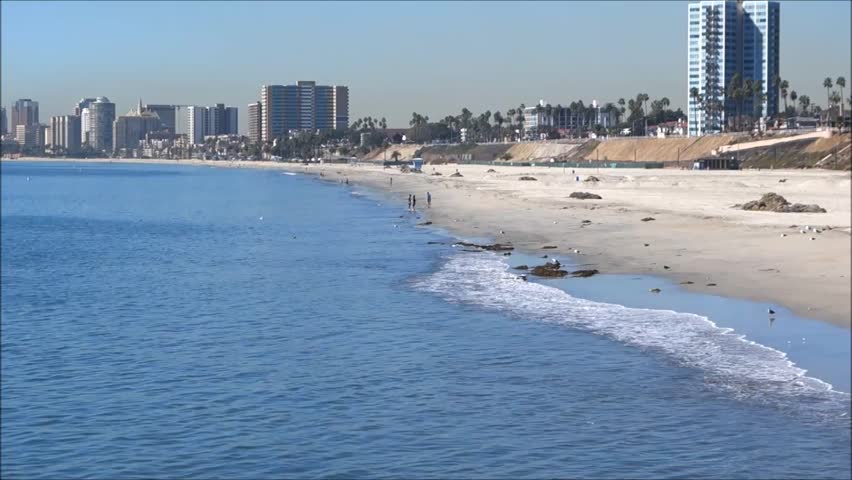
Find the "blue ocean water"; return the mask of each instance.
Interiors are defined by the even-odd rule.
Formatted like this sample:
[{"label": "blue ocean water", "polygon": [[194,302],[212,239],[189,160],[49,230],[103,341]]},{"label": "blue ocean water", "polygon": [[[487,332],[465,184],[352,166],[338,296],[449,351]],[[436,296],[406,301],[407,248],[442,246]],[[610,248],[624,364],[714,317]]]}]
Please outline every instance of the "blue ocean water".
[{"label": "blue ocean water", "polygon": [[589,279],[600,289],[584,299],[547,282],[519,282],[502,256],[458,251],[446,235],[416,226],[417,218],[377,194],[274,171],[143,165],[2,163],[2,190],[2,401],[0,475],[4,478],[170,478],[393,477],[536,478],[549,477],[850,478],[850,397],[793,364],[780,349],[757,343],[692,312],[689,301],[670,308],[618,304],[606,277]]}]

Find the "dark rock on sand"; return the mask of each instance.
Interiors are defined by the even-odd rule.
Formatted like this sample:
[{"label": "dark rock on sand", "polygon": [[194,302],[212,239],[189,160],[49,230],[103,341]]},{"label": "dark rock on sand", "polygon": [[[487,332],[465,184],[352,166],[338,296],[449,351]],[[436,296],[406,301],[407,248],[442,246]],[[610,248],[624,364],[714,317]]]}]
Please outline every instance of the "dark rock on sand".
[{"label": "dark rock on sand", "polygon": [[521,181],[537,181],[537,178],[529,176],[522,176],[518,179]]},{"label": "dark rock on sand", "polygon": [[555,249],[559,247],[552,245],[551,245],[546,245],[541,248],[543,249]]},{"label": "dark rock on sand", "polygon": [[590,224],[593,222],[590,220],[583,220],[582,219],[581,224],[586,225]]},{"label": "dark rock on sand", "polygon": [[486,173],[497,173],[497,171],[491,168],[487,170]]},{"label": "dark rock on sand", "polygon": [[661,293],[661,289],[659,288],[654,288],[649,290],[652,293]]},{"label": "dark rock on sand", "polygon": [[758,200],[748,202],[744,204],[737,204],[732,207],[752,211],[767,211],[785,213],[825,213],[826,210],[815,204],[790,204],[784,197],[773,192],[771,192],[764,195]]},{"label": "dark rock on sand", "polygon": [[425,222],[418,223],[418,225],[423,226],[433,225],[431,221],[427,221]]},{"label": "dark rock on sand", "polygon": [[642,222],[655,221],[655,218],[653,217],[646,217],[641,219]]},{"label": "dark rock on sand", "polygon": [[598,182],[601,180],[597,177],[593,176],[590,176],[585,179],[584,178],[584,182]]},{"label": "dark rock on sand", "polygon": [[680,282],[681,285],[690,285],[695,283],[692,281],[683,281],[685,282]]},{"label": "dark rock on sand", "polygon": [[599,273],[601,273],[596,269],[590,269],[586,270],[577,270],[570,273],[574,277],[582,277],[580,278],[590,277]]},{"label": "dark rock on sand", "polygon": [[442,173],[437,171],[430,174],[433,176],[442,176]]},{"label": "dark rock on sand", "polygon": [[482,245],[466,242],[457,242],[457,245],[476,248],[484,250],[493,251],[509,251],[514,250],[513,246],[509,244],[504,244],[498,243],[487,245]]},{"label": "dark rock on sand", "polygon": [[717,286],[717,284],[715,283],[708,283],[705,285],[709,287],[712,286]]},{"label": "dark rock on sand", "polygon": [[517,265],[519,266],[514,267],[514,269],[519,270],[528,270],[528,266],[526,265]]},{"label": "dark rock on sand", "polygon": [[569,196],[569,198],[582,199],[602,199],[602,197],[596,194],[594,194],[586,192],[572,192]]},{"label": "dark rock on sand", "polygon": [[565,270],[560,269],[561,265],[557,260],[553,262],[549,262],[543,265],[537,266],[532,268],[531,273],[537,276],[544,277],[563,277],[569,273]]}]

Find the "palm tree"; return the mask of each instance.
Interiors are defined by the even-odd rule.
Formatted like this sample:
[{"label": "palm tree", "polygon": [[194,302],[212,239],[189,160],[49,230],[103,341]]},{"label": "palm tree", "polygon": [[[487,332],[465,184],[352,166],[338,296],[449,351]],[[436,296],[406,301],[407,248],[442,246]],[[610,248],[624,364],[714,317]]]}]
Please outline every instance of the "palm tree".
[{"label": "palm tree", "polygon": [[693,102],[693,110],[695,113],[695,118],[694,122],[696,135],[700,134],[699,133],[698,116],[698,109],[701,102],[701,96],[697,87],[692,87],[690,90],[690,98]]},{"label": "palm tree", "polygon": [[836,79],[835,85],[836,84],[840,89],[840,94],[841,100],[839,101],[841,108],[841,117],[843,116],[844,106],[842,100],[843,94],[843,90],[846,85],[845,78],[841,76]]},{"label": "palm tree", "polygon": [[504,119],[500,111],[498,111],[494,113],[494,122],[497,124],[498,128],[498,135],[501,139],[502,141],[502,125],[504,121]]},{"label": "palm tree", "polygon": [[784,110],[786,114],[787,108],[787,102],[789,83],[787,80],[782,80],[779,85],[779,88],[781,96],[784,101]]},{"label": "palm tree", "polygon": [[832,88],[833,84],[832,80],[830,77],[826,77],[823,83],[823,85],[826,89],[827,95],[827,99],[829,103],[829,108],[830,106],[830,101],[831,103],[830,94],[830,89]]},{"label": "palm tree", "polygon": [[790,93],[790,99],[793,104],[794,112],[795,115],[796,113],[796,101],[798,97],[797,91],[793,90]]},{"label": "palm tree", "polygon": [[799,97],[799,102],[801,106],[801,110],[803,114],[807,113],[808,112],[808,108],[810,105],[810,99],[808,95],[803,95]]}]

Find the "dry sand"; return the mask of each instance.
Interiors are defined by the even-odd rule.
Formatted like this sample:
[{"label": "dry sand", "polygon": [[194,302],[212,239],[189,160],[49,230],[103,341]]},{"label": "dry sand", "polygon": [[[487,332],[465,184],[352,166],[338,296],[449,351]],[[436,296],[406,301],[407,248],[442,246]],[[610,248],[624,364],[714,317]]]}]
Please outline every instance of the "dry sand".
[{"label": "dry sand", "polygon": [[[577,263],[598,269],[603,273],[634,273],[660,275],[679,282],[694,281],[686,289],[767,302],[767,306],[784,305],[800,315],[849,327],[852,314],[850,268],[852,197],[849,172],[815,170],[711,171],[620,169],[575,169],[582,181],[576,182],[570,170],[547,167],[424,166],[424,174],[408,174],[374,165],[303,165],[265,162],[225,162],[145,160],[144,163],[173,163],[227,167],[275,168],[319,174],[330,180],[346,179],[386,191],[393,176],[392,192],[403,205],[409,193],[416,194],[424,208],[427,190],[433,194],[433,206],[427,213],[435,225],[461,235],[489,237],[535,253],[544,245],[557,245],[559,254],[575,256]],[[823,214],[750,212],[729,208],[734,204],[753,200],[768,192],[775,192],[795,203],[817,203],[829,211]],[[567,197],[576,190],[602,195],[603,200],[575,200]],[[805,226],[832,228],[819,234],[798,233]],[[539,181],[518,181],[521,175],[535,176]],[[590,174],[600,178],[599,182],[583,182]],[[457,169],[465,176],[461,178],[448,177]],[[640,219],[651,216],[656,220],[644,222]],[[592,224],[581,226],[582,220],[591,220]]]}]

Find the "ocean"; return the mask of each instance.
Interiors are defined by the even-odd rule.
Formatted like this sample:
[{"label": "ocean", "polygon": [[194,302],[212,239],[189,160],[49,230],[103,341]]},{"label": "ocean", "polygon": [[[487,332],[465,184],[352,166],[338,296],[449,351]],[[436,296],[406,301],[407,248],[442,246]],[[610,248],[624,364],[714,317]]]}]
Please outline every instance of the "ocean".
[{"label": "ocean", "polygon": [[[679,291],[658,278],[610,275],[553,281],[519,281],[513,265],[540,262],[541,252],[517,252],[510,256],[462,251],[447,232],[416,225],[424,220],[381,193],[278,171],[161,165],[3,162],[1,166],[2,206],[2,387],[1,478],[299,478],[314,477],[545,478],[850,478],[850,441],[849,330],[781,312],[774,324],[768,324],[764,305]],[[664,285],[664,295],[648,295],[653,285]]]}]

